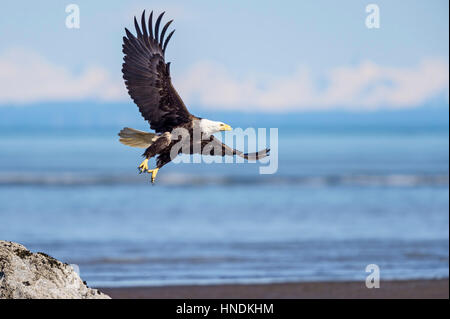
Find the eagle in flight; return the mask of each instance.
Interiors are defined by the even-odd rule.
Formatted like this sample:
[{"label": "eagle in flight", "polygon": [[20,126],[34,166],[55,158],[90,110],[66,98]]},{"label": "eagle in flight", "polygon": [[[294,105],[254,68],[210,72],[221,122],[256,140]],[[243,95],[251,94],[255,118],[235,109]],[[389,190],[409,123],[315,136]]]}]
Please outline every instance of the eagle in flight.
[{"label": "eagle in flight", "polygon": [[[196,153],[216,156],[237,155],[248,160],[257,160],[268,155],[269,148],[255,153],[245,154],[224,144],[213,136],[215,132],[232,130],[230,126],[224,123],[194,116],[188,110],[172,84],[170,74],[170,62],[166,64],[164,56],[167,45],[175,30],[171,31],[165,39],[166,33],[173,19],[166,23],[160,33],[160,25],[164,12],[159,15],[153,28],[153,12],[151,12],[148,21],[148,29],[144,10],[142,14],[140,27],[135,16],[134,21],[136,37],[125,27],[126,36],[123,37],[123,44],[124,62],[122,66],[123,78],[130,96],[138,107],[140,112],[155,133],[145,132],[125,127],[119,133],[121,143],[134,147],[145,148],[144,160],[138,167],[140,173],[150,173],[152,183],[154,183],[158,170],[173,159],[172,147],[179,142],[180,134],[173,134],[174,130],[184,130],[189,134],[184,146],[177,150],[175,156],[181,153],[192,154]],[[148,163],[149,159],[156,156],[156,168],[149,170]],[[195,134],[194,130],[198,130],[201,134]]]}]

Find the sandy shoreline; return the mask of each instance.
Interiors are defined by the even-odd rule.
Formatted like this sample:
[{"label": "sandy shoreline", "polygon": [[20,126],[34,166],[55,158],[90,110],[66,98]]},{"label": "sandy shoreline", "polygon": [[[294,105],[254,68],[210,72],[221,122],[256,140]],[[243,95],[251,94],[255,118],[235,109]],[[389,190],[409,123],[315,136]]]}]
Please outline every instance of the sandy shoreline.
[{"label": "sandy shoreline", "polygon": [[177,298],[277,298],[389,298],[449,298],[449,279],[440,279],[438,280],[418,280],[396,281],[381,281],[379,289],[367,289],[364,282],[315,282],[293,283],[259,284],[242,284],[191,286],[140,287],[114,288],[98,288],[103,292],[109,295],[113,298],[121,298],[125,299],[132,298],[160,298],[164,299]]}]

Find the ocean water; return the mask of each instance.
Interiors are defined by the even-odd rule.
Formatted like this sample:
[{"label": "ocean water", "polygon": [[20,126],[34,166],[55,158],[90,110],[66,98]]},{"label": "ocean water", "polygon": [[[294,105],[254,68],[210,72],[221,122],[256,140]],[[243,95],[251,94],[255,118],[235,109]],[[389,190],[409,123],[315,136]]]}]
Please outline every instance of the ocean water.
[{"label": "ocean water", "polygon": [[91,286],[116,286],[306,281],[319,280],[364,280],[367,275],[365,269],[368,264],[378,264],[382,279],[449,278],[449,139],[448,128],[423,127],[418,129],[377,126],[373,129],[328,127],[306,130],[289,127],[279,127],[278,170],[275,175],[259,175],[259,164],[169,164],[160,171],[156,185],[149,184],[149,175],[138,175],[136,167],[141,161],[142,150],[129,148],[118,143],[116,133],[121,127],[96,129],[0,128],[0,239],[20,242],[33,251],[43,251],[65,262],[79,265],[81,276]]}]

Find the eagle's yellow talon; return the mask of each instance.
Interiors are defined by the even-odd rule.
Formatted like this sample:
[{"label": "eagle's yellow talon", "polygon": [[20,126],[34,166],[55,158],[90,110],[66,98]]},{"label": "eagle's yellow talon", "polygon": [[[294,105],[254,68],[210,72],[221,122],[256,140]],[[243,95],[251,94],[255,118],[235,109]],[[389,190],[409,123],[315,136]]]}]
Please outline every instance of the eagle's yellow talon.
[{"label": "eagle's yellow talon", "polygon": [[138,168],[140,171],[142,173],[146,171],[148,171],[148,159],[145,159],[139,166],[139,168]]},{"label": "eagle's yellow talon", "polygon": [[154,168],[156,169],[148,170],[147,171],[147,172],[152,174],[151,178],[151,182],[154,183],[156,176],[159,170],[159,168]]}]

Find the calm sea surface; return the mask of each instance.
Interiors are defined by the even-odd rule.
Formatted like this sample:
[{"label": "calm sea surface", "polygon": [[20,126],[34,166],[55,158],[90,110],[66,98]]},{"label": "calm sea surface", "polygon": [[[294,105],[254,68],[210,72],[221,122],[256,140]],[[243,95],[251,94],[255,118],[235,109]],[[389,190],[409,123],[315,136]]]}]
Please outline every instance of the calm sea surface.
[{"label": "calm sea surface", "polygon": [[297,130],[291,127],[279,128],[279,169],[275,175],[258,175],[258,164],[170,164],[160,171],[156,185],[151,186],[148,175],[138,175],[136,167],[141,161],[142,150],[124,146],[117,142],[116,129],[68,129],[0,130],[0,239],[20,242],[33,251],[43,251],[59,259],[79,266],[82,278],[92,286],[116,286],[325,280],[364,280],[367,264],[378,264],[381,270],[381,279],[449,278],[449,142],[448,129],[353,129]]}]

